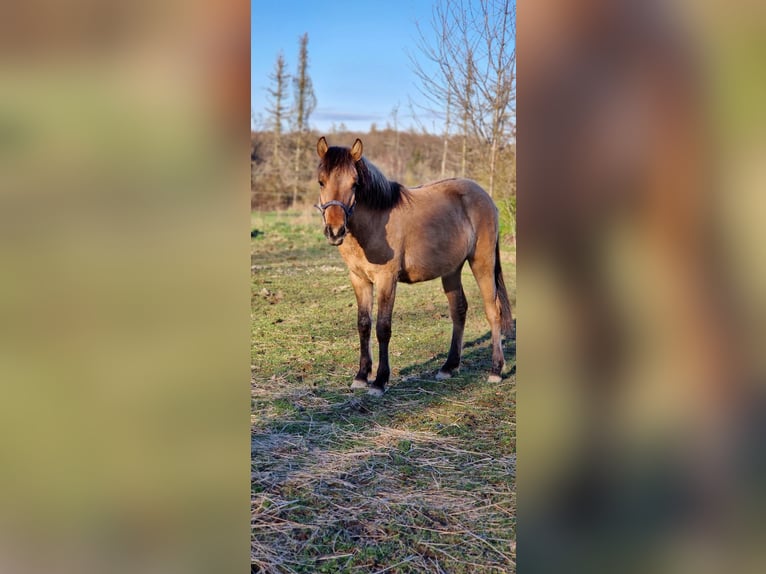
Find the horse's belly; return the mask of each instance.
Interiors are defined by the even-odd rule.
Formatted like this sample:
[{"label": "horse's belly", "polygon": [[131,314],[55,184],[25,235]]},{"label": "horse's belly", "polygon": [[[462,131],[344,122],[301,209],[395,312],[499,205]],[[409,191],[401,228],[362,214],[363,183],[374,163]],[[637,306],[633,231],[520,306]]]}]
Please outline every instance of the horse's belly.
[{"label": "horse's belly", "polygon": [[398,278],[399,282],[410,284],[435,279],[437,276],[431,274],[417,273],[410,274],[406,269],[402,269],[399,274]]},{"label": "horse's belly", "polygon": [[400,281],[406,283],[415,283],[434,279],[454,273],[467,258],[467,249],[454,249],[435,250],[405,254],[404,261],[399,276]]},{"label": "horse's belly", "polygon": [[462,211],[436,211],[432,209],[422,223],[409,226],[418,231],[406,234],[403,247],[403,269],[413,282],[429,280],[453,273],[466,259],[475,247],[475,237],[473,228],[465,217],[457,217],[464,215]]}]

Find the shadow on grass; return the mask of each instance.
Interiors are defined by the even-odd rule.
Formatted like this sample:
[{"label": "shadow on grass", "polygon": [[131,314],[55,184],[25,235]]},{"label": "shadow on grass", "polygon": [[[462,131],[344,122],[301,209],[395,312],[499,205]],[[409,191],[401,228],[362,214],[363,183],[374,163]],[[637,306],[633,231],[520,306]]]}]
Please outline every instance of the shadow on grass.
[{"label": "shadow on grass", "polygon": [[[478,388],[491,385],[486,380],[491,364],[490,334],[486,334],[467,342],[464,346],[460,372],[448,380],[435,380],[435,374],[446,359],[446,352],[425,361],[404,367],[393,380],[382,398],[369,397],[365,391],[333,386],[322,388],[313,388],[303,383],[288,383],[271,395],[271,402],[282,407],[281,412],[259,419],[259,430],[252,435],[253,462],[262,468],[269,466],[266,460],[271,449],[284,447],[280,440],[274,441],[274,436],[280,436],[290,444],[287,448],[293,455],[291,464],[279,481],[289,482],[289,474],[299,474],[306,465],[312,464],[323,451],[341,452],[354,450],[358,445],[355,437],[364,438],[384,427],[396,426],[406,418],[416,418],[420,412],[439,407],[450,401],[459,400]],[[515,370],[515,341],[505,341],[506,368],[501,385],[507,388]],[[364,472],[346,472],[355,480],[365,476]],[[301,462],[299,454],[313,452],[313,456]],[[370,461],[357,461],[356,468],[366,467]],[[354,369],[349,368],[347,379],[350,384]]]},{"label": "shadow on grass", "polygon": [[[409,415],[415,414],[414,409],[435,407],[446,399],[457,398],[475,387],[489,384],[486,380],[491,368],[490,332],[465,343],[459,372],[447,380],[436,380],[435,375],[446,360],[447,352],[441,353],[425,361],[407,366],[401,369],[398,376],[392,378],[383,397],[379,398],[370,397],[364,390],[332,387],[315,389],[306,387],[305,383],[292,385],[281,391],[276,390],[271,400],[277,403],[287,404],[293,401],[298,407],[289,410],[289,416],[274,416],[263,418],[259,421],[259,426],[271,431],[298,428],[304,423],[315,421],[350,423],[362,430],[369,426],[381,423],[375,415],[386,417],[397,413],[397,404],[401,396],[421,392],[423,398],[419,401],[407,400],[403,407]],[[515,339],[503,341],[506,365],[502,378],[505,382],[516,374]],[[302,394],[309,393],[325,400],[315,406],[300,405],[296,399]],[[364,417],[344,418],[344,406],[357,410]],[[349,385],[354,375],[355,369],[350,364],[347,377]]]},{"label": "shadow on grass", "polygon": [[[490,345],[491,335],[489,332],[468,342],[464,342],[459,375],[465,375],[488,376],[491,365],[491,349]],[[405,377],[429,368],[433,369],[433,377],[446,360],[448,352],[439,353],[439,354],[429,361],[403,368],[400,372],[401,377]],[[503,342],[503,348],[506,364],[502,378],[505,379],[515,374],[516,352],[516,340],[507,338]],[[443,382],[449,382],[450,378]],[[482,369],[487,371],[482,373]]]},{"label": "shadow on grass", "polygon": [[[375,571],[397,567],[397,572],[504,572],[513,567],[515,519],[515,456],[498,449],[483,449],[490,440],[476,441],[474,434],[457,434],[458,427],[442,426],[444,431],[412,423],[428,410],[461,403],[474,391],[486,387],[491,357],[489,333],[465,343],[460,374],[439,382],[433,377],[446,358],[446,352],[402,369],[383,398],[370,398],[365,392],[334,388],[314,389],[288,383],[274,392],[272,401],[286,409],[259,422],[260,430],[252,435],[252,559],[257,571],[345,572],[361,568]],[[515,340],[505,343],[507,371],[515,370]],[[505,390],[514,386],[510,372],[495,388]],[[479,421],[482,432],[494,433],[496,424]],[[472,417],[472,407],[463,405],[461,413]],[[461,547],[459,556],[445,549]]]}]

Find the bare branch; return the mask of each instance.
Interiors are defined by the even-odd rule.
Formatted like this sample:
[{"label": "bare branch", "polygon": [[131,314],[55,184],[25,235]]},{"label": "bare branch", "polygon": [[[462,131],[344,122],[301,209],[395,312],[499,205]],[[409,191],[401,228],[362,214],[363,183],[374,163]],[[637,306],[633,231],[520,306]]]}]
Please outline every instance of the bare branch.
[{"label": "bare branch", "polygon": [[[429,32],[418,26],[417,48],[421,59],[409,55],[419,82],[419,90],[433,107],[432,111],[459,118],[458,127],[463,138],[462,172],[465,172],[467,140],[471,138],[488,145],[488,170],[490,195],[494,190],[496,164],[499,151],[510,142],[515,133],[515,2],[508,0],[445,0],[434,7]],[[443,165],[446,161],[446,138]]]}]

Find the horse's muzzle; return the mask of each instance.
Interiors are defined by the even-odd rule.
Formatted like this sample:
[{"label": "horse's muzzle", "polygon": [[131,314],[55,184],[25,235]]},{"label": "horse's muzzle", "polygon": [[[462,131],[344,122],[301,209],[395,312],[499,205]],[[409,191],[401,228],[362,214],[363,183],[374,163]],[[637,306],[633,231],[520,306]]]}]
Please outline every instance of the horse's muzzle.
[{"label": "horse's muzzle", "polygon": [[325,235],[331,245],[336,246],[340,245],[343,241],[347,232],[347,229],[345,225],[340,226],[335,232],[330,225],[326,225],[324,233]]}]

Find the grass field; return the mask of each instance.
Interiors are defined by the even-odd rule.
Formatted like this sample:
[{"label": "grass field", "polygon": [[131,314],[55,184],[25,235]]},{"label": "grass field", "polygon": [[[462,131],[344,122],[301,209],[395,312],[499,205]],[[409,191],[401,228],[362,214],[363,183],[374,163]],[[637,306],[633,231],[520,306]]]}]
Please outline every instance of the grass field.
[{"label": "grass field", "polygon": [[[318,212],[253,213],[252,224],[252,458],[251,491],[252,562],[257,572],[442,573],[515,572],[515,530],[516,520],[515,343],[505,341],[506,373],[500,384],[487,384],[490,363],[489,333],[478,290],[467,265],[463,275],[469,306],[461,374],[439,383],[433,377],[446,357],[452,327],[440,281],[399,287],[393,318],[393,333],[390,347],[392,375],[388,392],[379,400],[348,388],[359,364],[355,298],[341,257],[323,238]],[[502,246],[505,279],[515,308],[515,257],[510,247]]]}]

